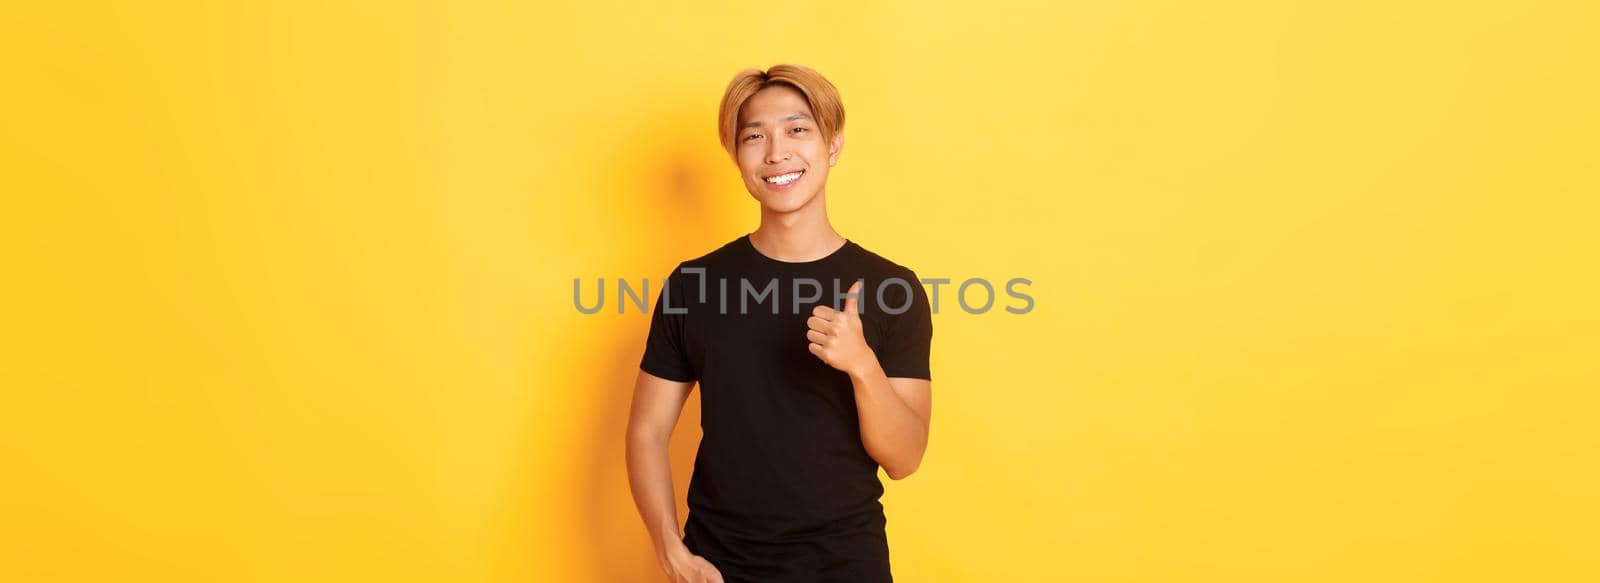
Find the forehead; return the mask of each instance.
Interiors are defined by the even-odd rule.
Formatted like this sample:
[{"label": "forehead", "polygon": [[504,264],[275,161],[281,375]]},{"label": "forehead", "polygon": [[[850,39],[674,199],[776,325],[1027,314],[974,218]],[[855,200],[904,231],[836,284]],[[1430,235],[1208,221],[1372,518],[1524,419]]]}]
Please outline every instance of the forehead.
[{"label": "forehead", "polygon": [[785,85],[774,85],[762,89],[752,96],[740,109],[739,124],[742,125],[746,122],[771,121],[797,113],[803,113],[809,116],[814,116],[808,103],[800,92],[793,88]]}]

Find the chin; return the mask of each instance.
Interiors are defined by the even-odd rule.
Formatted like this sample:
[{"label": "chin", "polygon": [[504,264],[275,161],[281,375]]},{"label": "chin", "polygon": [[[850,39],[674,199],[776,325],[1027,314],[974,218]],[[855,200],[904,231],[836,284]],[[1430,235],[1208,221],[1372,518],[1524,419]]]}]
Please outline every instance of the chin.
[{"label": "chin", "polygon": [[764,208],[772,212],[783,214],[797,211],[808,205],[816,196],[815,192],[806,193],[790,192],[780,193],[764,192],[755,196]]}]

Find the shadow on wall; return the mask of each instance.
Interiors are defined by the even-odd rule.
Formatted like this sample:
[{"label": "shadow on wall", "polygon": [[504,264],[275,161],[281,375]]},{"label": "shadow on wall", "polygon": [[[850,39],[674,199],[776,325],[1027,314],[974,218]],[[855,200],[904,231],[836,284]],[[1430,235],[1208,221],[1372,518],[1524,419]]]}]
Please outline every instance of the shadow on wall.
[{"label": "shadow on wall", "polygon": [[[654,556],[654,549],[631,497],[625,461],[625,431],[650,318],[630,305],[628,317],[614,314],[615,279],[608,288],[607,311],[591,317],[605,318],[612,333],[599,336],[608,340],[579,352],[604,356],[593,379],[598,407],[582,441],[590,467],[580,486],[589,521],[571,527],[589,553],[583,559],[593,581],[647,581],[666,580]],[[640,159],[662,160],[646,174],[626,184],[639,185],[640,192],[629,192],[617,198],[640,207],[615,214],[623,223],[611,228],[639,246],[629,252],[650,270],[650,306],[658,299],[661,280],[679,262],[710,250],[702,245],[704,237],[685,233],[722,233],[718,225],[707,224],[713,193],[714,154],[720,152],[684,143],[683,135],[704,135],[709,124],[683,107],[671,116],[640,116],[644,119],[678,121],[655,126],[644,139],[631,142],[645,146]],[[697,385],[685,405],[671,441],[669,452],[680,526],[687,515],[685,496],[701,434],[700,391]],[[636,286],[640,275],[622,273]]]}]

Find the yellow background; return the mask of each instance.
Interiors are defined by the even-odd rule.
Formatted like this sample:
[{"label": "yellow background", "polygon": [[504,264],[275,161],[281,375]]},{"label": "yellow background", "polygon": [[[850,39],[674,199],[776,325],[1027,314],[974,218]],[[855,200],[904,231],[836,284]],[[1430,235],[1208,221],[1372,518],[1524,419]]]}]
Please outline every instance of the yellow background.
[{"label": "yellow background", "polygon": [[[755,227],[756,210],[718,146],[712,124],[721,87],[738,68],[795,61],[816,67],[841,87],[849,114],[845,152],[828,188],[833,222],[847,236],[929,277],[1032,278],[1033,313],[966,315],[946,296],[935,320],[933,437],[920,471],[885,494],[895,571],[900,581],[1593,581],[1600,503],[1596,249],[1596,8],[1590,2],[1357,2],[805,3],[792,5],[468,2],[19,3],[1,17],[0,430],[5,472],[0,492],[0,581],[660,581],[627,488],[621,448],[627,404],[648,318],[636,311],[581,316],[572,305],[572,278],[651,278]],[[691,400],[673,447],[680,500],[697,436],[697,400]]]}]

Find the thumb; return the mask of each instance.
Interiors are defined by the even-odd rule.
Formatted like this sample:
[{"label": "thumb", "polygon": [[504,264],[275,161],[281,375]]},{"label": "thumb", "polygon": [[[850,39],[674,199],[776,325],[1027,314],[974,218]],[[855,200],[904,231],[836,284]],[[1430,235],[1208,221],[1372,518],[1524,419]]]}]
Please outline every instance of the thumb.
[{"label": "thumb", "polygon": [[857,297],[858,299],[862,285],[861,280],[856,280],[848,290],[843,309],[844,313],[857,314],[858,304]]}]

